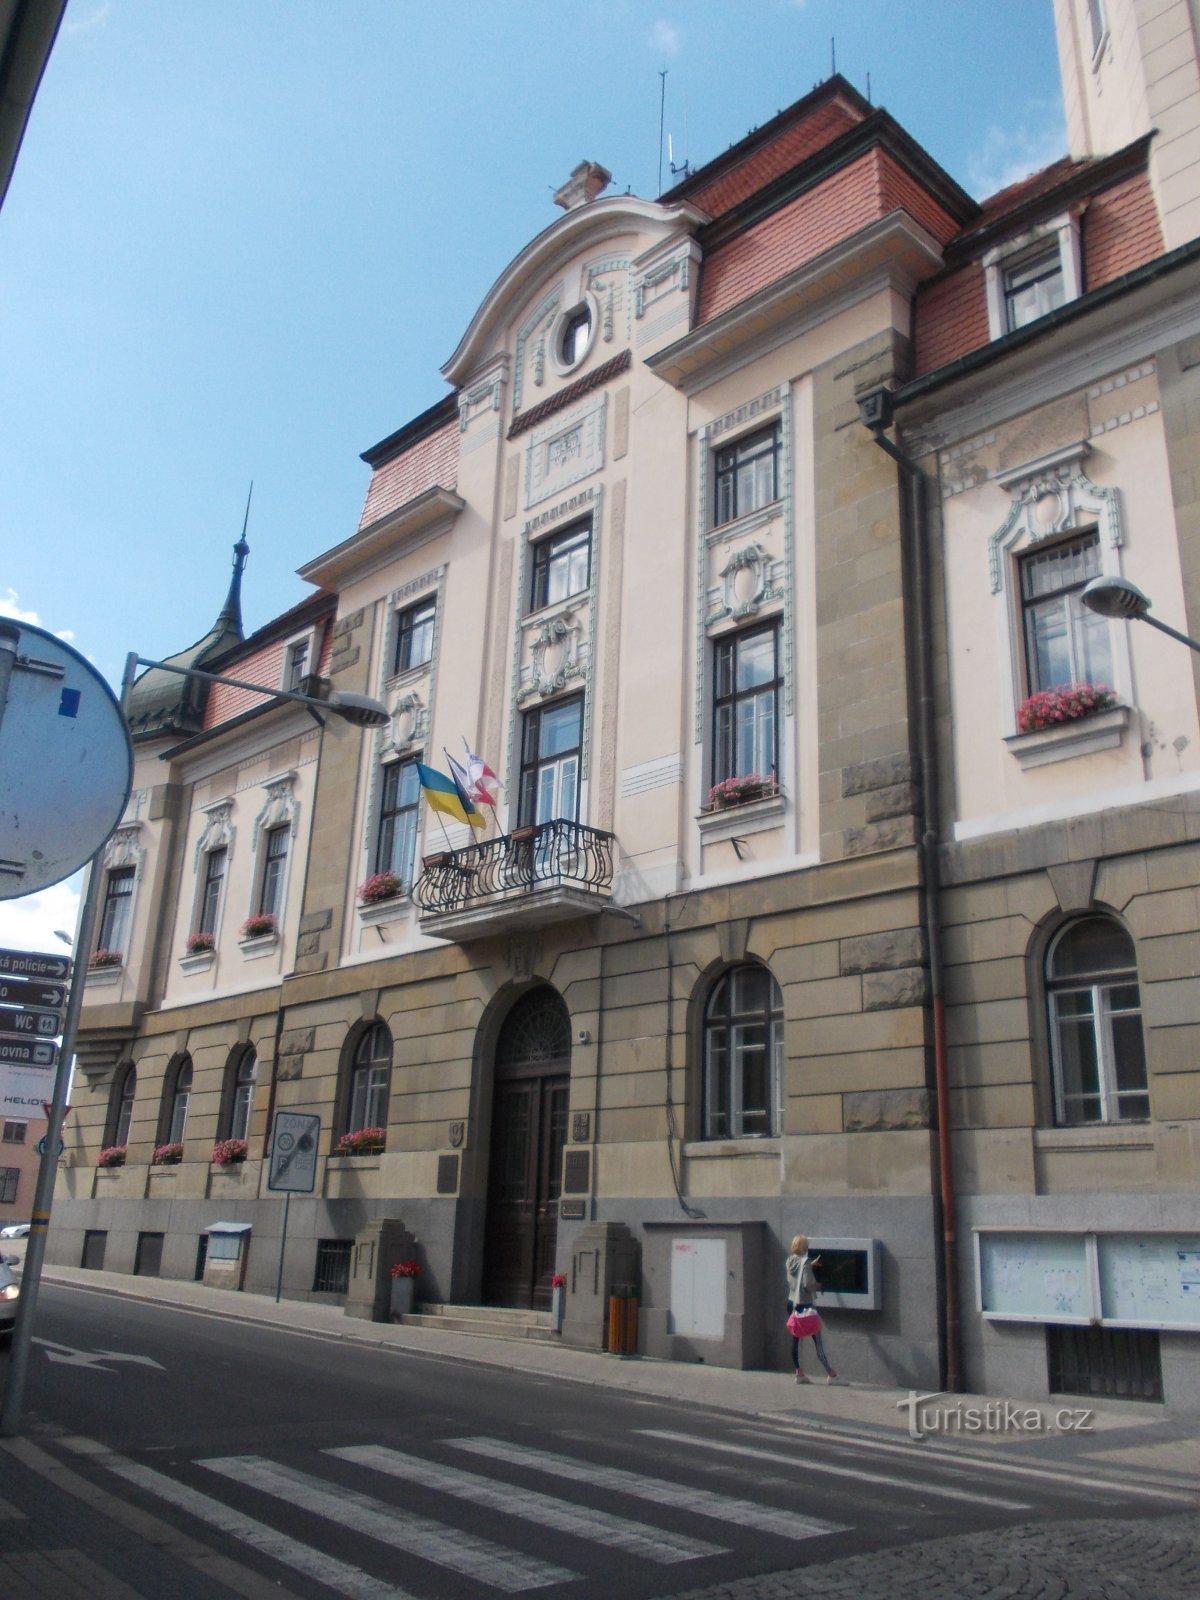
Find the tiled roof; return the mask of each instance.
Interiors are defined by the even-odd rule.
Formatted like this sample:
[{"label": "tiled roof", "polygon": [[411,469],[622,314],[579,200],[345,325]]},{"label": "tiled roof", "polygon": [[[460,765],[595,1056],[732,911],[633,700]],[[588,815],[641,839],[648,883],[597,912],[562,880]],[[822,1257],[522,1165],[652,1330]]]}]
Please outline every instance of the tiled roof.
[{"label": "tiled roof", "polygon": [[408,449],[390,458],[372,474],[359,527],[367,527],[416,496],[435,486],[451,489],[457,484],[459,433],[457,418],[453,417],[434,432],[426,434]]}]

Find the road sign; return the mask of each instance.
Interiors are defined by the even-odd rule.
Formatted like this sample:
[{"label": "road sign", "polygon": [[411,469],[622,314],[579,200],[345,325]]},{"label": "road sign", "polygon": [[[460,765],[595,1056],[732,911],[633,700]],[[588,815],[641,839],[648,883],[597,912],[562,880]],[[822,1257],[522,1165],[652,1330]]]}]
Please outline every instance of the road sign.
[{"label": "road sign", "polygon": [[54,953],[41,953],[11,949],[0,949],[0,973],[10,978],[22,978],[32,980],[65,980],[70,976],[71,958]]},{"label": "road sign", "polygon": [[61,1032],[61,1017],[58,1011],[40,1011],[0,1008],[0,1029],[22,1037],[39,1038],[56,1038]]},{"label": "road sign", "polygon": [[6,695],[0,698],[0,900],[27,895],[68,878],[97,852],[119,822],[132,788],[132,748],[120,705],[109,686],[84,656],[45,630],[6,619],[0,630],[6,664],[11,663]]},{"label": "road sign", "polygon": [[275,1117],[268,1177],[268,1188],[277,1191],[311,1193],[314,1188],[321,1123],[318,1115],[278,1112]]},{"label": "road sign", "polygon": [[56,1044],[14,1034],[0,1032],[0,1063],[41,1068],[55,1067],[59,1052]]},{"label": "road sign", "polygon": [[44,982],[39,980],[0,976],[0,1004],[11,1006],[59,1011],[66,1005],[67,987],[65,983]]},{"label": "road sign", "polygon": [[[35,1151],[40,1156],[44,1155],[47,1147],[47,1137],[45,1135],[35,1143]],[[57,1142],[57,1154],[60,1158],[64,1154],[65,1146],[64,1141],[60,1138]]]}]

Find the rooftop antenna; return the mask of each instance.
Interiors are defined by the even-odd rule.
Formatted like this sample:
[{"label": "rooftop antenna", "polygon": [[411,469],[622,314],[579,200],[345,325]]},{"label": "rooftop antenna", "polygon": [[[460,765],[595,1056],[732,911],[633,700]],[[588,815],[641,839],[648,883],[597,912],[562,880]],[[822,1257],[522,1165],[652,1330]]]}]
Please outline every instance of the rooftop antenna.
[{"label": "rooftop antenna", "polygon": [[831,76],[836,76],[837,71],[836,60],[836,41],[835,37],[831,37]]},{"label": "rooftop antenna", "polygon": [[668,69],[660,69],[659,75],[661,80],[660,101],[660,122],[658,148],[658,180],[657,193],[661,195],[662,191],[662,163],[665,108],[665,83]]},{"label": "rooftop antenna", "polygon": [[686,178],[689,174],[689,162],[685,158],[678,166],[673,161],[673,145],[672,136],[668,133],[668,163],[672,179],[681,174]]},{"label": "rooftop antenna", "polygon": [[870,72],[868,71],[866,75],[866,98],[868,103],[872,103],[871,92],[871,83]]}]

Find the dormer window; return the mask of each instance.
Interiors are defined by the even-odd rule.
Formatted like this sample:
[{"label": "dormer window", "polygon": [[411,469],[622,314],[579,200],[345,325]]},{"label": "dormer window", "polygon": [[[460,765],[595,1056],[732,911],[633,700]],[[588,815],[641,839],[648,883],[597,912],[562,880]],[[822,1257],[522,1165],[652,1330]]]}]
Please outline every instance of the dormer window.
[{"label": "dormer window", "polygon": [[1006,331],[1013,331],[1047,314],[1064,303],[1065,292],[1062,260],[1057,238],[1004,270],[1004,294],[1006,317]]},{"label": "dormer window", "polygon": [[983,258],[986,287],[990,339],[997,339],[1034,323],[1060,307],[1079,298],[1084,291],[1078,218],[1067,213],[1036,225],[988,251]]}]

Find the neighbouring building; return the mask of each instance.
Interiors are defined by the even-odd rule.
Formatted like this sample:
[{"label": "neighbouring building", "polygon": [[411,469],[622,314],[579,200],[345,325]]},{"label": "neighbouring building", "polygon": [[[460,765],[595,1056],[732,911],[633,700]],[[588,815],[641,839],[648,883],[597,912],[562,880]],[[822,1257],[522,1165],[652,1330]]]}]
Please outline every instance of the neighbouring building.
[{"label": "neighbouring building", "polygon": [[[566,1274],[564,1338],[600,1347],[613,1294],[639,1301],[641,1350],[678,1359],[784,1367],[783,1265],[791,1235],[807,1232],[832,1268],[823,1303],[839,1369],[861,1382],[1140,1396],[1200,1408],[1198,1143],[1200,675],[1183,645],[1081,605],[1090,578],[1119,575],[1147,590],[1161,616],[1200,628],[1193,434],[1200,416],[1200,56],[1187,0],[1058,0],[1071,155],[981,206],[888,116],[835,76],[656,201],[606,195],[606,169],[582,162],[555,197],[564,212],[500,272],[442,371],[452,392],[364,455],[371,473],[359,529],[300,568],[315,596],[245,639],[239,575],[211,633],[176,662],[276,688],[357,690],[385,702],[388,726],[368,733],[295,705],[149,671],[132,692],[136,792],[108,851],[67,1155],[55,1203],[51,1260],[273,1288],[382,1315],[393,1263],[419,1262],[418,1301],[545,1312]],[[320,1117],[313,1194],[291,1196],[286,1241],[269,1131],[280,1111]],[[471,751],[500,774],[479,830],[425,805],[419,766],[478,774]]]}]

